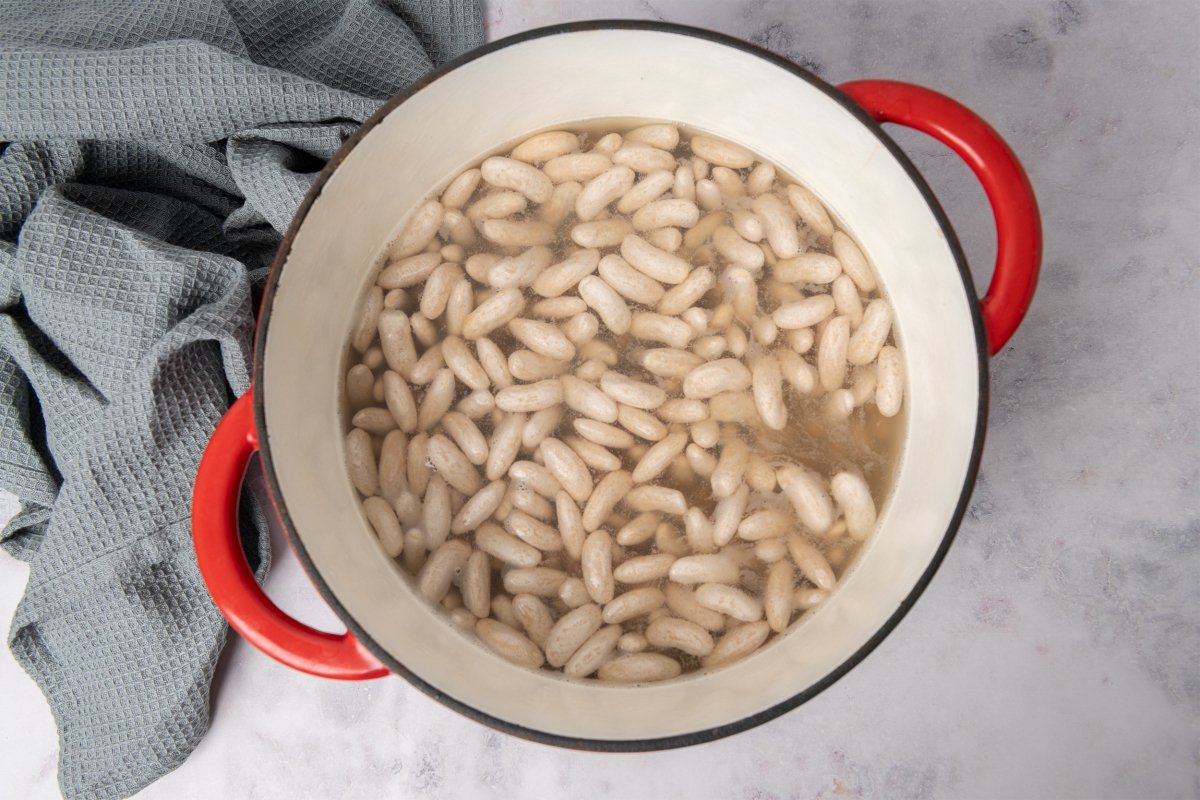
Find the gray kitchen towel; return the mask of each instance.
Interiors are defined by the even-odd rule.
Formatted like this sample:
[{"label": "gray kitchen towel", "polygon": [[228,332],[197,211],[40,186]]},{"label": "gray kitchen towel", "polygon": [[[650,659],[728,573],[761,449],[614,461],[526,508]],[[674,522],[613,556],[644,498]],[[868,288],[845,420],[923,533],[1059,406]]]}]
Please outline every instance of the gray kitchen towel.
[{"label": "gray kitchen towel", "polygon": [[[67,798],[126,797],[182,763],[208,727],[209,684],[227,631],[198,574],[190,541],[189,508],[194,471],[207,439],[231,399],[249,387],[255,287],[266,271],[273,249],[315,173],[380,100],[405,88],[433,66],[480,43],[484,31],[474,0],[0,0],[0,486],[20,497],[21,511],[0,534],[0,544],[31,567],[29,583],[7,638],[13,654],[46,693],[61,735],[59,783]],[[246,548],[262,562],[264,538],[248,525]]]}]

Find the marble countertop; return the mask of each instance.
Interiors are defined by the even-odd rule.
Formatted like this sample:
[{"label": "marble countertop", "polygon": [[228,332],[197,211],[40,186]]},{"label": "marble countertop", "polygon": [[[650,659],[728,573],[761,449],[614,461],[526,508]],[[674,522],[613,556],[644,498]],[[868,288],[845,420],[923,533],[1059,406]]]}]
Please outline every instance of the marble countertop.
[{"label": "marble countertop", "polygon": [[[510,738],[461,717],[395,678],[357,684],[324,681],[287,670],[233,637],[219,668],[211,731],[184,765],[137,796],[148,798],[257,797],[637,798],[1194,797],[1200,794],[1200,356],[1200,189],[1200,9],[1190,0],[1123,5],[1076,0],[968,2],[640,0],[493,0],[487,4],[492,38],[550,23],[593,17],[662,19],[720,30],[762,44],[833,81],[890,77],[929,85],[970,105],[1005,135],[1028,168],[1044,213],[1046,247],[1041,288],[1021,330],[992,364],[990,428],[980,478],[956,544],[918,605],[875,652],[836,685],[796,711],[741,735],[682,751],[618,756],[563,751]],[[5,648],[0,648],[0,798],[56,798],[57,738],[48,706]],[[986,281],[995,246],[989,210],[969,172],[951,153],[912,132],[895,131],[949,212],[981,283]],[[336,623],[279,542],[267,590],[285,609],[317,626]],[[0,552],[0,628],[6,630],[28,574],[23,565]],[[13,512],[10,497],[0,499],[0,520]]]}]

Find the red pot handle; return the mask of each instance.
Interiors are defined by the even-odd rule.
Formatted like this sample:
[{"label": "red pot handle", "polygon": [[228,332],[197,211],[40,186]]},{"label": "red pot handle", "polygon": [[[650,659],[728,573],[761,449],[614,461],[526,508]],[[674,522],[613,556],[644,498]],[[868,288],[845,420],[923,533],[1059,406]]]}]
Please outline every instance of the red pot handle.
[{"label": "red pot handle", "polygon": [[887,80],[862,80],[842,84],[838,87],[877,121],[898,123],[930,135],[955,151],[970,167],[983,186],[993,210],[997,232],[997,257],[991,284],[980,304],[991,355],[997,353],[1013,334],[1025,315],[1034,294],[1042,256],[1042,230],[1036,198],[1027,176],[1013,152],[996,131],[975,113],[947,96],[917,85]]},{"label": "red pot handle", "polygon": [[194,546],[199,569],[215,603],[233,629],[261,651],[285,665],[316,676],[348,680],[370,679],[386,675],[389,671],[349,633],[335,634],[319,631],[291,618],[277,607],[258,585],[242,551],[238,527],[237,509],[243,479],[249,460],[258,449],[251,390],[238,399],[218,424],[201,459],[193,491],[192,521]]}]

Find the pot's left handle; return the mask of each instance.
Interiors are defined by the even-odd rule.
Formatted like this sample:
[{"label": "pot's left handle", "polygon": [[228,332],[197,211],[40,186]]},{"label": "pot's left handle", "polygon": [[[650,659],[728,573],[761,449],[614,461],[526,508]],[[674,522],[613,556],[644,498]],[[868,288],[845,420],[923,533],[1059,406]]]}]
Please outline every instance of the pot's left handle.
[{"label": "pot's left handle", "polygon": [[319,677],[353,680],[381,677],[390,671],[350,633],[334,634],[316,630],[286,615],[258,586],[243,553],[238,528],[238,502],[247,465],[258,448],[251,389],[237,400],[219,423],[201,458],[193,491],[192,521],[194,546],[199,569],[215,603],[233,629],[261,651],[285,665]]}]

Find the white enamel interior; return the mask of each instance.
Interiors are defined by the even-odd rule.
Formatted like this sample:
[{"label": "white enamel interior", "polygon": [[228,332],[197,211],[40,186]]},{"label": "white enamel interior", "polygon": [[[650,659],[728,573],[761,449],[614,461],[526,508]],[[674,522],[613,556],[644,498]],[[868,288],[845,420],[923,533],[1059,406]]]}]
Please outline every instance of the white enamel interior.
[{"label": "white enamel interior", "polygon": [[[906,172],[869,129],[823,92],[778,66],[743,50],[678,33],[638,30],[596,30],[554,34],[501,48],[460,67],[413,95],[364,138],[327,183],[297,234],[274,297],[262,360],[267,446],[296,534],[336,599],[377,644],[436,690],[493,717],[543,733],[602,740],[630,740],[674,736],[732,723],[778,704],[821,681],[867,642],[913,590],[947,531],[967,473],[977,422],[979,368],[969,304],[956,263],[935,217]],[[767,648],[735,666],[653,686],[626,688],[571,681],[509,665],[460,633],[418,598],[405,575],[384,556],[361,515],[343,464],[343,419],[339,406],[345,343],[378,252],[418,201],[470,162],[525,133],[598,117],[633,117],[679,121],[742,143],[808,184],[847,226],[873,262],[894,306],[908,371],[906,400],[910,430],[895,490],[881,517],[879,531],[832,599]]]}]

